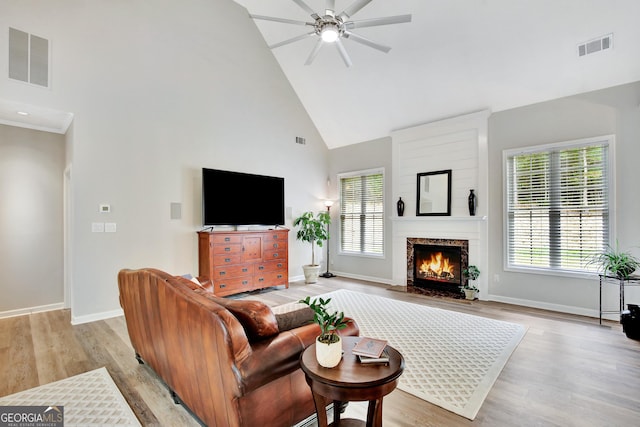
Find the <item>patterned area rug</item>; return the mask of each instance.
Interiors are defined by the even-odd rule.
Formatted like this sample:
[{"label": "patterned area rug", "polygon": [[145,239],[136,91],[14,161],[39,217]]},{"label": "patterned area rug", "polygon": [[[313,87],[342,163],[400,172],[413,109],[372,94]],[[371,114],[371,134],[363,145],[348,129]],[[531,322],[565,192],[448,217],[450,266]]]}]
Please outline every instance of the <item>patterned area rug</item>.
[{"label": "patterned area rug", "polygon": [[[498,376],[526,332],[526,328],[522,325],[409,303],[352,291],[341,290],[319,295],[324,298],[331,297],[330,309],[341,311],[356,320],[363,336],[385,339],[405,357],[405,370],[399,381],[399,389],[467,418],[473,420]],[[296,302],[273,308],[274,313],[282,313],[304,306]]]},{"label": "patterned area rug", "polygon": [[141,426],[136,417],[110,376],[105,367],[0,398],[0,406],[64,406],[64,423],[65,427],[78,426],[86,427],[101,426]]}]

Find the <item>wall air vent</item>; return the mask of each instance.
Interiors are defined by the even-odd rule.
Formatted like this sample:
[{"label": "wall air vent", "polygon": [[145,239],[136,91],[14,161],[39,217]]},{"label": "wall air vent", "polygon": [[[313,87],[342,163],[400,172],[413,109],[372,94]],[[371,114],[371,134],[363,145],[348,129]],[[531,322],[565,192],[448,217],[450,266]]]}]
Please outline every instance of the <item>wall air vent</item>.
[{"label": "wall air vent", "polygon": [[49,87],[49,40],[12,28],[9,28],[9,78],[45,87]]},{"label": "wall air vent", "polygon": [[608,34],[608,35],[597,38],[578,45],[578,56],[580,57],[610,49],[612,48],[613,40],[613,34]]}]

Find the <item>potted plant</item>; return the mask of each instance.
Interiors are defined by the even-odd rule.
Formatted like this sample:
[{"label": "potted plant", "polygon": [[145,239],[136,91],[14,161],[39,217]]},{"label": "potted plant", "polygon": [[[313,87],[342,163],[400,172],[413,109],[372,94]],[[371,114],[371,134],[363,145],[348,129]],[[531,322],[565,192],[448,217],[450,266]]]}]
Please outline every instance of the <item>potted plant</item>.
[{"label": "potted plant", "polygon": [[476,299],[475,298],[476,293],[480,291],[479,290],[473,282],[479,278],[480,272],[478,268],[474,265],[469,265],[467,268],[463,269],[462,274],[468,278],[468,282],[461,288],[465,295],[465,299],[470,300]]},{"label": "potted plant", "polygon": [[311,212],[306,212],[294,220],[293,225],[298,228],[296,236],[298,240],[311,243],[311,264],[307,265],[303,265],[303,269],[305,276],[305,283],[316,283],[320,269],[320,265],[315,263],[315,246],[322,247],[323,241],[327,240],[329,236],[328,226],[332,223],[329,212],[320,212],[316,215]]},{"label": "potted plant", "polygon": [[628,252],[619,251],[617,240],[615,249],[608,244],[605,251],[592,257],[590,264],[597,264],[602,274],[615,276],[620,279],[627,279],[640,265],[640,261]]},{"label": "potted plant", "polygon": [[299,302],[307,305],[314,311],[314,322],[320,326],[321,331],[320,335],[316,338],[316,357],[319,364],[324,367],[331,368],[337,366],[342,357],[342,347],[340,335],[336,331],[346,328],[351,319],[345,319],[343,312],[336,312],[330,313],[326,307],[332,298],[325,299],[319,298],[312,300],[309,296]]}]

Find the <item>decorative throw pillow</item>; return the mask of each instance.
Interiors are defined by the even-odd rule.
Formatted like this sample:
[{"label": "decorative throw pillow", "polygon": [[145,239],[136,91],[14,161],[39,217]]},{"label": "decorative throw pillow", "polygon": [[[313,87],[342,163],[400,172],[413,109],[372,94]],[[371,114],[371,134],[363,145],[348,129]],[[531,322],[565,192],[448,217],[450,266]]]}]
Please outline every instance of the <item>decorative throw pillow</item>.
[{"label": "decorative throw pillow", "polygon": [[278,324],[275,316],[270,307],[259,301],[245,300],[235,300],[209,295],[202,293],[231,312],[241,324],[245,330],[250,341],[258,340],[270,337],[279,333]]},{"label": "decorative throw pillow", "polygon": [[314,317],[314,313],[312,309],[308,307],[305,307],[294,311],[278,314],[275,315],[277,322],[279,331],[285,331],[293,329],[299,327],[307,325],[313,322]]}]

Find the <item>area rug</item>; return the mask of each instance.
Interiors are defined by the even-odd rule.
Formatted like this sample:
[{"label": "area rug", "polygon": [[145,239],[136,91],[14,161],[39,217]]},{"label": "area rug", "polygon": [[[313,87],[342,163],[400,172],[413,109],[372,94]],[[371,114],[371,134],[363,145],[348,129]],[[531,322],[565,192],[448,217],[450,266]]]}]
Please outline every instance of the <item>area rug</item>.
[{"label": "area rug", "polygon": [[113,381],[105,367],[0,398],[0,406],[64,406],[64,427],[74,426],[90,427],[97,426],[142,426]]},{"label": "area rug", "polygon": [[[332,298],[328,308],[341,311],[356,320],[363,336],[385,339],[405,357],[405,370],[398,385],[399,389],[469,419],[473,420],[498,376],[526,332],[526,328],[522,325],[456,312],[345,290],[340,290],[317,296],[324,298]],[[274,313],[282,313],[304,306],[295,302],[273,308]]]}]

